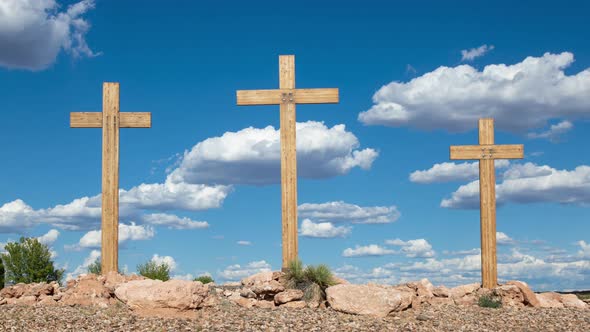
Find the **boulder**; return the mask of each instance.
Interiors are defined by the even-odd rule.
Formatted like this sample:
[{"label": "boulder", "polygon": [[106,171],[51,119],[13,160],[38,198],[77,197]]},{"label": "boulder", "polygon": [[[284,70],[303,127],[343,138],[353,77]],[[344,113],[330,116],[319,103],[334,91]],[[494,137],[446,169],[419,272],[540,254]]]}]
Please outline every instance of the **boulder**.
[{"label": "boulder", "polygon": [[5,299],[14,298],[18,298],[24,295],[28,288],[27,284],[22,283],[18,283],[18,284],[3,288],[0,292],[0,297],[7,298]]},{"label": "boulder", "polygon": [[429,298],[434,296],[433,292],[434,288],[433,284],[427,279],[425,278],[421,280],[416,282],[410,282],[406,284],[406,286],[412,289],[416,292],[416,295],[422,298]]},{"label": "boulder", "polygon": [[280,308],[291,308],[300,309],[305,308],[307,307],[307,303],[304,301],[291,301],[293,302],[288,302],[281,305],[280,304]]},{"label": "boulder", "polygon": [[242,278],[241,285],[250,288],[256,284],[261,284],[269,282],[273,280],[274,280],[274,273],[270,271],[266,272],[261,272],[253,275],[243,279]]},{"label": "boulder", "polygon": [[23,296],[33,296],[38,297],[42,295],[53,295],[54,289],[54,285],[52,284],[41,282],[43,283],[38,283],[30,284],[26,285],[26,287]]},{"label": "boulder", "polygon": [[540,303],[536,295],[528,286],[525,282],[517,281],[509,281],[505,284],[509,285],[513,285],[519,288],[519,289],[523,296],[524,300],[524,304],[533,307],[539,307]]},{"label": "boulder", "polygon": [[242,288],[240,291],[240,296],[247,298],[256,298],[256,295],[251,289],[247,288]]},{"label": "boulder", "polygon": [[561,302],[561,298],[560,294],[552,292],[547,292],[545,293],[541,293],[536,295],[539,302],[540,307],[545,308],[564,308],[563,302],[562,304]]},{"label": "boulder", "polygon": [[326,294],[328,302],[333,309],[342,312],[353,314],[369,315],[376,317],[384,317],[392,312],[404,310],[410,306],[415,295],[413,293],[399,290],[392,287],[368,285],[341,284],[326,288]]},{"label": "boulder", "polygon": [[37,301],[37,297],[33,295],[24,295],[16,299],[16,304],[27,305],[32,305],[36,304]]},{"label": "boulder", "polygon": [[462,298],[467,295],[471,294],[475,292],[482,287],[479,283],[471,283],[473,284],[468,284],[455,287],[450,289],[449,292],[450,297],[454,299],[458,299]]},{"label": "boulder", "polygon": [[566,308],[574,308],[583,309],[587,308],[587,304],[583,301],[579,299],[576,295],[572,294],[561,294],[561,302],[564,306]]},{"label": "boulder", "polygon": [[524,297],[521,291],[518,286],[512,285],[501,285],[493,289],[493,294],[501,297],[502,306],[507,307],[520,307],[524,306]]},{"label": "boulder", "polygon": [[104,280],[93,274],[90,274],[79,277],[74,283],[68,283],[68,287],[60,299],[60,303],[72,306],[77,305],[106,307],[109,303],[109,299],[111,299],[113,294],[111,289],[107,288],[104,284]]},{"label": "boulder", "polygon": [[169,280],[165,282],[158,280],[136,280],[121,284],[115,289],[115,294],[118,299],[125,303],[133,310],[140,309],[172,309],[181,311],[199,308],[209,293],[209,287],[197,281],[175,280]]},{"label": "boulder", "polygon": [[251,291],[253,292],[260,297],[264,297],[266,295],[273,296],[274,298],[274,295],[285,290],[285,288],[282,284],[275,280],[271,280],[271,281],[260,283],[256,283],[250,287]]},{"label": "boulder", "polygon": [[302,290],[296,289],[289,289],[282,292],[278,293],[274,296],[274,302],[278,305],[302,299],[304,294]]},{"label": "boulder", "polygon": [[437,297],[446,297],[444,298],[450,297],[450,291],[447,287],[443,286],[437,286],[439,287],[435,287],[432,291],[433,295]]},{"label": "boulder", "polygon": [[129,275],[123,275],[113,271],[112,271],[100,277],[105,279],[104,280],[104,284],[105,286],[114,290],[117,286],[123,283],[136,280],[145,280],[146,278],[140,275],[133,274]]}]

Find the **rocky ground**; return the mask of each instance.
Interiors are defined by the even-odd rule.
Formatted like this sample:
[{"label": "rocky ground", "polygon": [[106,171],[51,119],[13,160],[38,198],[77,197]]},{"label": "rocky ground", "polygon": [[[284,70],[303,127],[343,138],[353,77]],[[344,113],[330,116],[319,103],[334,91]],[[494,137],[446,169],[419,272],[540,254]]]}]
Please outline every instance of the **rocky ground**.
[{"label": "rocky ground", "polygon": [[136,316],[123,305],[116,305],[105,308],[77,306],[47,306],[5,305],[0,308],[0,331],[249,331],[590,331],[590,310],[579,309],[531,308],[510,308],[496,309],[449,305],[423,307],[418,310],[410,310],[399,312],[384,318],[345,314],[329,309],[320,310],[308,308],[299,309],[285,308],[268,309],[258,308],[243,308],[227,300],[216,306],[194,311],[194,318],[170,319]]},{"label": "rocky ground", "polygon": [[[336,285],[327,288],[325,298],[316,292],[306,297],[301,289],[289,289],[285,274],[278,272],[262,272],[232,284],[219,285],[180,280],[158,281],[132,275],[127,276],[111,273],[104,276],[83,275],[61,287],[56,283],[16,284],[0,290],[0,331],[232,331],[590,331],[590,306],[573,294],[535,293],[524,282],[510,281],[491,289],[484,289],[477,283],[448,288],[441,286],[436,287],[425,279],[398,285],[351,284],[341,279],[334,279]],[[501,305],[501,309],[483,308],[478,305],[479,299],[485,299],[486,305]]]}]

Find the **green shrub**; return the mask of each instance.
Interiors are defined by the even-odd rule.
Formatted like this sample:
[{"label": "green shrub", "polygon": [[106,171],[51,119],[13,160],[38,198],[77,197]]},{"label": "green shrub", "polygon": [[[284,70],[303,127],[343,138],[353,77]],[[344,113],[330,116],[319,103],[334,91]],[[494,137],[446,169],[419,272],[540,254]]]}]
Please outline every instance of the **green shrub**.
[{"label": "green shrub", "polygon": [[101,262],[100,258],[97,258],[96,260],[87,267],[88,273],[99,275],[101,274]]},{"label": "green shrub", "polygon": [[170,279],[170,267],[165,263],[159,264],[152,260],[151,260],[143,264],[137,265],[137,269],[140,275],[150,279],[155,279],[159,280],[166,281]]},{"label": "green shrub", "polygon": [[317,266],[307,266],[304,272],[305,279],[310,282],[314,283],[324,289],[335,284],[333,277],[333,275],[328,266],[324,264],[321,264]]},{"label": "green shrub", "polygon": [[64,270],[55,268],[51,257],[51,253],[48,246],[39,242],[36,238],[29,238],[21,237],[19,242],[13,242],[6,244],[5,249],[7,253],[1,255],[1,259],[5,262],[5,281],[12,284],[56,281],[60,282],[63,277]]},{"label": "green shrub", "polygon": [[321,264],[317,266],[308,265],[304,269],[302,262],[298,259],[287,264],[289,268],[286,274],[286,287],[289,288],[301,289],[304,293],[304,299],[307,301],[325,299],[325,290],[326,288],[335,284],[332,272],[327,265]]},{"label": "green shrub", "polygon": [[194,281],[199,281],[204,284],[211,283],[215,282],[214,281],[212,277],[207,275],[203,275],[194,279]]},{"label": "green shrub", "polygon": [[478,300],[478,304],[480,307],[489,308],[501,308],[502,306],[502,302],[500,297],[496,297],[488,295],[482,295]]}]

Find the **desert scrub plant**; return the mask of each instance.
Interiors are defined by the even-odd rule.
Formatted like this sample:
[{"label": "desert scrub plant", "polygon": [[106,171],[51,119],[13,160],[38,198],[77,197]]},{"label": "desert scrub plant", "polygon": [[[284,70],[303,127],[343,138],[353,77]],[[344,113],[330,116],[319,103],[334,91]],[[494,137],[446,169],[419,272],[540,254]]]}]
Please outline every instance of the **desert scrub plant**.
[{"label": "desert scrub plant", "polygon": [[288,265],[289,268],[286,274],[286,287],[288,288],[301,289],[304,293],[304,300],[308,301],[325,299],[325,289],[335,284],[332,272],[327,265],[321,264],[317,266],[308,265],[305,268],[300,260],[293,260]]},{"label": "desert scrub plant", "polygon": [[213,283],[214,281],[212,277],[207,275],[203,275],[194,279],[194,281],[199,281],[204,284]]},{"label": "desert scrub plant", "polygon": [[502,306],[502,302],[500,297],[497,297],[489,295],[481,295],[478,300],[478,304],[480,307],[487,308],[501,308]]},{"label": "desert scrub plant", "polygon": [[99,275],[101,274],[101,262],[100,258],[97,258],[96,260],[87,267],[88,273]]},{"label": "desert scrub plant", "polygon": [[161,263],[159,264],[153,260],[151,260],[143,264],[137,266],[138,273],[143,276],[150,279],[155,279],[159,280],[166,281],[170,279],[170,267],[165,263]]},{"label": "desert scrub plant", "polygon": [[21,237],[19,242],[10,242],[5,245],[5,253],[1,255],[0,259],[4,261],[5,275],[4,281],[11,284],[22,283],[48,282],[53,281],[60,282],[63,276],[64,270],[55,268],[51,257],[51,253],[48,246],[39,242],[37,238],[29,238]]}]

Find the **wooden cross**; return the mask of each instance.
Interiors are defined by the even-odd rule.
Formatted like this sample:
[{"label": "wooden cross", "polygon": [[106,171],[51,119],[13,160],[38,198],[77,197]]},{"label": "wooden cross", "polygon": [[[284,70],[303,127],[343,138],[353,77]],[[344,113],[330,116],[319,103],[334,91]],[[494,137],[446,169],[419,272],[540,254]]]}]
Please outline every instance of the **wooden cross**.
[{"label": "wooden cross", "polygon": [[102,128],[103,133],[102,156],[102,212],[101,273],[105,274],[109,272],[118,270],[118,229],[119,207],[119,128],[151,128],[151,112],[119,112],[119,83],[112,83],[104,82],[103,87],[103,112],[71,112],[70,117],[70,128]]},{"label": "wooden cross", "polygon": [[289,262],[298,258],[297,219],[297,177],[296,154],[296,104],[306,104],[339,103],[339,92],[337,88],[323,89],[295,89],[295,60],[294,55],[281,55],[279,59],[279,89],[267,90],[237,90],[237,105],[280,105],[280,135],[281,157],[281,181],[282,203],[282,264],[283,270],[287,270]]},{"label": "wooden cross", "polygon": [[497,286],[496,230],[496,206],[495,183],[495,172],[494,159],[522,159],[524,156],[524,149],[523,145],[494,145],[494,119],[479,119],[479,145],[455,146],[450,146],[450,160],[479,160],[480,213],[481,241],[481,260],[482,282],[484,288],[493,288]]}]

